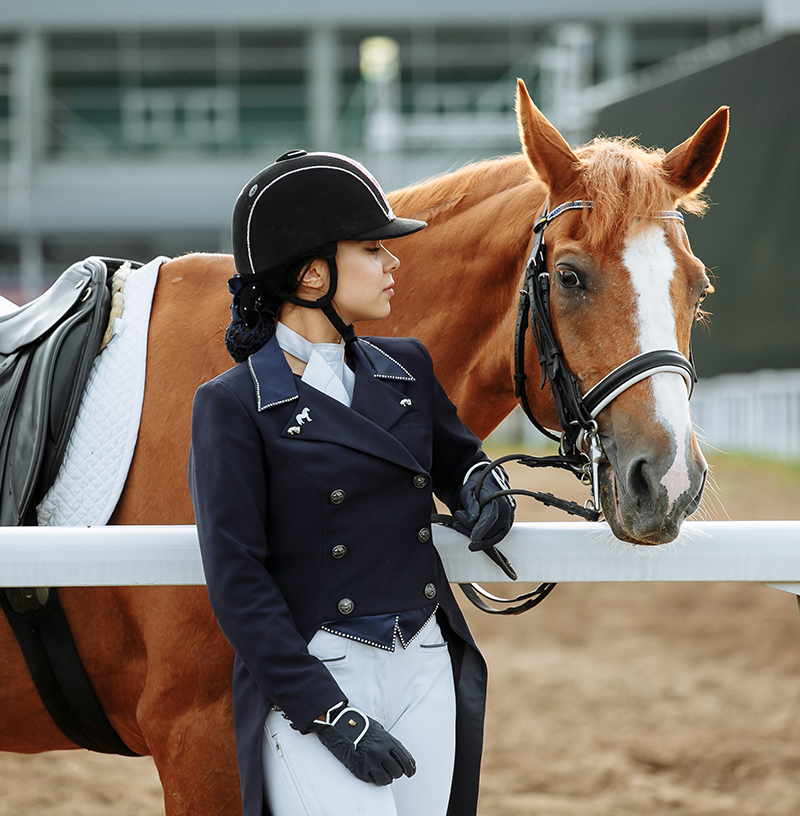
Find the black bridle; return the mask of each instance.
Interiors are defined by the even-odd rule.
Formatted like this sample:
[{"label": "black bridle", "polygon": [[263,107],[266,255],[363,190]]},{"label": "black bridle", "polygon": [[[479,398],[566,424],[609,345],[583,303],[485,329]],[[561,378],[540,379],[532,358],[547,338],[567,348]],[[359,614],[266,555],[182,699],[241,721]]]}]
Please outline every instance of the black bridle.
[{"label": "black bridle", "polygon": [[[527,417],[542,434],[559,443],[559,453],[578,475],[591,476],[595,509],[599,510],[597,476],[597,467],[602,457],[596,416],[621,393],[637,383],[657,373],[668,372],[681,374],[686,381],[690,397],[697,377],[692,361],[676,350],[662,349],[648,351],[636,356],[614,369],[584,395],[576,378],[569,367],[555,337],[550,306],[550,276],[547,265],[544,231],[548,224],[559,215],[569,210],[592,208],[592,202],[580,200],[565,203],[548,213],[547,207],[534,226],[534,246],[526,266],[523,287],[520,291],[514,345],[515,367],[514,379],[515,393]],[[549,381],[561,431],[560,435],[542,425],[533,414],[526,392],[525,353],[525,336],[529,325],[537,348],[541,373],[540,389]],[[676,210],[658,213],[660,218],[682,220],[683,216]]]},{"label": "black bridle", "polygon": [[[481,501],[481,507],[493,499],[508,495],[526,495],[589,520],[599,520],[601,516],[599,498],[599,466],[605,459],[598,432],[597,415],[620,394],[640,381],[662,372],[678,373],[685,378],[690,398],[697,378],[693,362],[676,350],[662,349],[648,351],[634,357],[612,370],[585,394],[581,393],[579,382],[569,367],[555,337],[550,306],[550,276],[547,264],[544,232],[548,224],[559,215],[570,210],[592,208],[592,201],[578,200],[565,203],[548,212],[547,207],[534,226],[534,245],[525,270],[523,286],[520,292],[514,342],[514,375],[515,395],[528,419],[546,437],[558,443],[559,455],[543,457],[513,454],[494,461],[482,472],[476,488],[476,494],[492,468],[512,459],[530,467],[557,467],[569,469],[585,482],[591,484],[592,498],[584,507],[544,494],[516,489],[499,491]],[[560,434],[543,426],[534,415],[526,393],[525,338],[529,326],[533,335],[541,369],[540,390],[549,381],[561,432]],[[509,600],[491,596],[476,584],[461,584],[461,588],[472,602],[484,611],[494,614],[519,614],[539,604],[555,586],[554,582],[540,585],[533,591]],[[506,557],[493,547],[486,553],[513,580],[517,575]],[[658,212],[658,218],[683,220],[683,216],[677,211]],[[491,608],[479,596],[503,604],[519,604],[503,609]]]}]

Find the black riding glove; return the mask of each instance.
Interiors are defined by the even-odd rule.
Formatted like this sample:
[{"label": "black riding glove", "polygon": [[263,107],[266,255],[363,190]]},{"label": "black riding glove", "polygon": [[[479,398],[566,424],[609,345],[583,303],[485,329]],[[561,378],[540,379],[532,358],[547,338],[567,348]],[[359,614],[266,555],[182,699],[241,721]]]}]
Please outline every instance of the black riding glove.
[{"label": "black riding glove", "polygon": [[497,467],[484,479],[479,496],[475,496],[475,489],[482,469],[472,470],[460,491],[460,502],[464,509],[455,511],[453,529],[470,537],[469,550],[474,551],[485,550],[495,545],[503,539],[513,526],[516,505],[512,496],[503,496],[490,501],[480,510],[480,502],[492,494],[509,487],[507,476],[502,468]]},{"label": "black riding glove", "polygon": [[404,774],[410,778],[416,771],[415,761],[406,748],[376,721],[357,709],[341,703],[327,711],[326,722],[314,721],[308,730],[317,734],[323,745],[352,773],[360,780],[380,786],[387,785]]}]

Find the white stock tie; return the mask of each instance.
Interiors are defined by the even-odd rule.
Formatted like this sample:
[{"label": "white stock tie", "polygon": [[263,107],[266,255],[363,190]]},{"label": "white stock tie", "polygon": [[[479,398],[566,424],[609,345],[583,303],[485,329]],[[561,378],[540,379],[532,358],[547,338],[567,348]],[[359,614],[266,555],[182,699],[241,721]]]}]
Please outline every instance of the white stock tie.
[{"label": "white stock tie", "polygon": [[307,364],[302,377],[302,381],[347,406],[351,406],[355,374],[345,363],[344,357],[345,347],[344,342],[334,343],[312,343],[278,321],[276,328],[276,339],[281,349]]}]

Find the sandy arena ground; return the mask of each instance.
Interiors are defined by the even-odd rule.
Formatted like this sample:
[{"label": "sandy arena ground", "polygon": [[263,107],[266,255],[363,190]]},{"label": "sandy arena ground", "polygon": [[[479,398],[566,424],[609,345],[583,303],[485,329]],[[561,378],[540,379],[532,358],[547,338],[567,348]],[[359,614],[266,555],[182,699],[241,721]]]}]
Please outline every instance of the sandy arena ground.
[{"label": "sandy arena ground", "polygon": [[[794,596],[748,584],[561,584],[539,609],[517,618],[497,619],[467,608],[469,620],[490,667],[490,687],[480,816],[668,816],[798,816],[800,810],[800,622]],[[0,754],[0,816],[16,816],[32,809],[54,816],[157,816],[164,813],[157,773],[149,758],[129,759],[73,751],[31,756]],[[718,498],[707,501],[706,518],[727,518],[741,519],[800,518],[800,469],[717,457],[715,464]],[[512,483],[578,498],[581,489],[569,475],[544,476],[511,466]],[[563,519],[522,499],[520,520]]]}]

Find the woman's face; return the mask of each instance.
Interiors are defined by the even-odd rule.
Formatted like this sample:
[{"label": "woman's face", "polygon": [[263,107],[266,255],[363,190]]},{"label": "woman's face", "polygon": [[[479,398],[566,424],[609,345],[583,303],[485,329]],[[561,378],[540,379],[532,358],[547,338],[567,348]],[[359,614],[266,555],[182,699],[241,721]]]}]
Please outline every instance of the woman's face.
[{"label": "woman's face", "polygon": [[348,324],[359,321],[383,319],[388,316],[391,310],[390,301],[394,294],[394,273],[400,265],[399,260],[386,249],[380,241],[343,241],[338,243],[336,262],[338,273],[338,286],[332,303],[343,321]]}]

